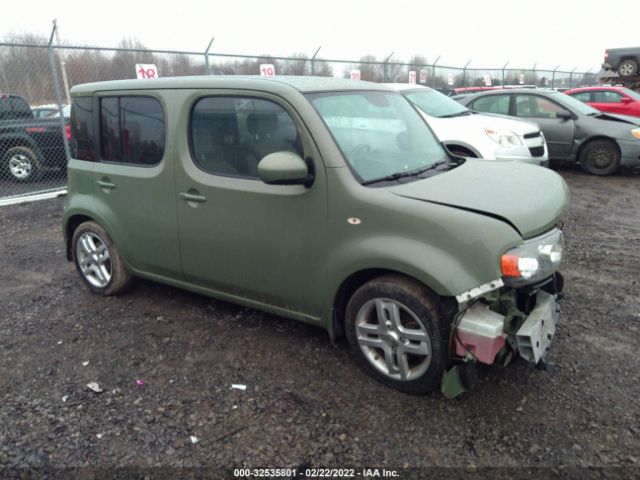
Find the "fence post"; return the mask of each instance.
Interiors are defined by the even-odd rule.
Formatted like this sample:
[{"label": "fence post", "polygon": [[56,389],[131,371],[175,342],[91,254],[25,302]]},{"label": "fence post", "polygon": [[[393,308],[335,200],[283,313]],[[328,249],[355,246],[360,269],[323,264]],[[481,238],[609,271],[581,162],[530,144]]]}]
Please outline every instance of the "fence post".
[{"label": "fence post", "polygon": [[569,87],[570,89],[573,88],[572,84],[572,80],[573,74],[577,67],[574,67],[572,71],[571,69],[569,81]]},{"label": "fence post", "polygon": [[[58,57],[60,65],[61,72],[63,80],[64,86],[67,102],[69,105],[71,102],[70,97],[70,93],[66,71],[65,67],[66,63],[64,60],[62,55],[58,51]],[[53,20],[56,43],[59,47],[60,44],[59,40],[57,24],[57,20],[55,19]]]},{"label": "fence post", "polygon": [[463,82],[464,90],[466,93],[467,89],[466,72],[467,68],[471,61],[471,58],[465,65],[463,68]]},{"label": "fence post", "polygon": [[435,72],[436,66],[438,62],[441,57],[439,54],[432,66],[432,88],[435,88],[435,77],[436,79]]},{"label": "fence post", "polygon": [[66,126],[63,111],[62,96],[57,73],[52,42],[56,31],[56,22],[54,21],[52,30],[48,45],[48,52],[49,60],[55,93],[57,106],[59,110],[59,115],[61,131],[67,162],[68,163],[71,157],[69,145],[66,133]]},{"label": "fence post", "polygon": [[388,82],[388,74],[387,69],[388,63],[392,56],[393,56],[394,52],[393,52],[384,60],[383,65],[383,80],[385,83]]},{"label": "fence post", "polygon": [[557,71],[560,65],[557,65],[553,71],[552,70],[552,75],[551,88],[554,88],[555,78],[556,71]]},{"label": "fence post", "polygon": [[212,75],[212,72],[210,67],[209,58],[209,51],[212,44],[215,38],[216,37],[212,37],[204,53],[205,62],[207,73],[208,75]]},{"label": "fence post", "polygon": [[510,62],[511,61],[507,61],[502,68],[502,86],[504,89],[505,81],[505,70],[508,65]]},{"label": "fence post", "polygon": [[315,74],[315,59],[317,55],[321,48],[321,46],[319,46],[315,52],[311,59],[311,75],[314,76]]}]

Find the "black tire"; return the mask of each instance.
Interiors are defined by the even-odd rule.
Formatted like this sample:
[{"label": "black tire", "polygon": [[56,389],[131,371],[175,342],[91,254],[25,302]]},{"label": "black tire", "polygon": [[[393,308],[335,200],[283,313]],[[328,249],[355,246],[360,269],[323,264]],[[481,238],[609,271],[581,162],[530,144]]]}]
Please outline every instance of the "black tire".
[{"label": "black tire", "polygon": [[621,61],[617,68],[617,72],[619,76],[624,78],[628,77],[632,77],[638,74],[638,66],[637,62],[629,59]]},{"label": "black tire", "polygon": [[[356,361],[365,372],[383,384],[409,394],[422,394],[439,389],[444,371],[449,359],[449,350],[448,346],[450,322],[439,317],[439,298],[423,285],[402,275],[385,275],[372,280],[361,287],[353,294],[348,303],[345,318],[345,329],[352,353]],[[376,313],[371,317],[371,313],[366,313],[375,299],[383,301],[383,305],[399,304],[408,310],[401,312],[400,316],[404,316],[401,325],[412,330],[394,330],[402,342],[404,332],[421,330],[428,334],[430,345],[430,359],[426,361],[427,356],[405,355],[416,362],[406,362],[415,376],[405,375],[405,379],[399,378],[400,373],[390,374],[392,370],[382,364],[388,365],[383,350],[367,345],[361,346],[364,336],[368,341],[374,338],[362,333],[363,318],[371,318],[379,323],[378,306],[374,306]],[[405,343],[398,342],[395,350],[390,357],[396,360],[395,365],[401,365],[398,361],[399,351],[412,342],[405,338]],[[382,338],[386,334],[374,334]],[[388,327],[388,332],[392,332],[393,327]],[[368,321],[364,326],[371,327]],[[376,357],[376,351],[381,354]],[[389,325],[394,322],[385,322]]]},{"label": "black tire", "polygon": [[[125,292],[131,285],[134,279],[127,271],[116,246],[103,228],[93,221],[88,221],[79,225],[73,233],[72,242],[72,254],[74,263],[81,278],[92,292],[106,296],[116,295]],[[97,258],[103,259],[106,257],[98,255],[99,251],[103,252],[108,251],[108,258],[103,264],[104,270],[100,270],[104,278],[98,278],[97,270],[99,261]],[[78,243],[91,238],[95,249],[91,246],[87,249]],[[82,262],[89,257],[89,263],[95,264],[95,268]],[[98,257],[90,257],[86,252],[92,250]],[[109,272],[109,276],[105,275],[105,269]],[[93,268],[93,272],[85,270]],[[84,265],[85,273],[82,265]]]},{"label": "black tire", "polygon": [[585,146],[580,155],[580,163],[583,170],[590,174],[603,176],[613,174],[619,170],[621,157],[619,148],[614,141],[604,140],[595,140],[590,142]]},{"label": "black tire", "polygon": [[2,165],[7,177],[17,182],[31,182],[39,179],[42,171],[42,166],[33,150],[25,146],[15,146],[7,150],[3,156]]}]

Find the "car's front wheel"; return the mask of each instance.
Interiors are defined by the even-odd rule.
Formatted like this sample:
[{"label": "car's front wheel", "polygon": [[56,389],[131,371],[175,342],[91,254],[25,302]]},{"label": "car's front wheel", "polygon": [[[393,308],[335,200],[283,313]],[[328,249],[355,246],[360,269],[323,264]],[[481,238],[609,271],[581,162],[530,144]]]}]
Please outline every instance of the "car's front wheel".
[{"label": "car's front wheel", "polygon": [[594,175],[609,175],[618,171],[621,158],[619,148],[615,142],[608,140],[594,140],[585,146],[580,156],[580,163],[582,168],[587,172]]},{"label": "car's front wheel", "polygon": [[72,240],[72,253],[75,266],[84,282],[93,292],[108,296],[122,293],[131,284],[132,278],[125,268],[121,257],[115,245],[105,230],[93,221],[83,222],[75,231]]},{"label": "car's front wheel", "polygon": [[635,61],[631,60],[623,60],[618,66],[617,71],[620,77],[631,77],[637,74],[638,65]]},{"label": "car's front wheel", "polygon": [[370,281],[358,289],[348,302],[345,321],[346,332],[352,352],[360,366],[370,375],[386,385],[407,393],[422,394],[439,388],[448,358],[448,323],[439,317],[437,296],[424,286],[415,281],[400,275],[385,275]]}]

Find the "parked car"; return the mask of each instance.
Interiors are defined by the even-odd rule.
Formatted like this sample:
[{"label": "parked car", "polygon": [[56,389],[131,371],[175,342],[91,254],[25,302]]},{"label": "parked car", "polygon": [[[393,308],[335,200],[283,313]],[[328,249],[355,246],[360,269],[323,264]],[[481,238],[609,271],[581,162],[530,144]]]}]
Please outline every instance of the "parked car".
[{"label": "parked car", "polygon": [[545,166],[548,162],[546,143],[539,127],[533,123],[480,114],[473,112],[454,100],[428,87],[399,83],[385,85],[399,92],[416,106],[435,134],[453,154],[468,157],[475,157],[490,160],[513,160]]},{"label": "parked car", "polygon": [[479,93],[459,100],[462,104],[476,111],[505,115],[537,122],[542,129],[548,146],[549,158],[553,161],[570,163],[578,161],[585,171],[597,175],[607,175],[617,172],[620,167],[628,167],[640,165],[640,122],[637,118],[600,112],[568,95],[551,90],[540,90],[516,90]]},{"label": "parked car", "polygon": [[606,49],[604,56],[604,62],[602,65],[603,69],[616,71],[621,78],[638,76],[638,66],[640,62],[640,47],[632,47],[630,48],[622,48]]},{"label": "parked car", "polygon": [[505,365],[515,354],[535,364],[545,362],[558,314],[557,297],[564,283],[558,270],[562,256],[562,232],[556,227],[570,200],[564,180],[553,171],[515,162],[489,162],[452,156],[443,148],[414,107],[398,93],[372,83],[330,78],[298,77],[205,77],[103,82],[76,86],[72,89],[72,155],[63,221],[67,253],[88,289],[100,295],[115,295],[124,291],[134,277],[142,277],[323,327],[333,339],[346,334],[356,361],[373,377],[404,392],[421,393],[440,387],[448,397],[462,392],[464,375],[477,362]]},{"label": "parked car", "polygon": [[[32,181],[38,179],[41,173],[47,170],[63,171],[66,166],[66,158],[60,121],[55,119],[35,118],[33,112],[24,98],[18,95],[0,94],[0,141],[1,175],[20,182]],[[67,128],[66,134],[68,139],[71,130]]]},{"label": "parked car", "polygon": [[35,118],[43,118],[48,116],[53,113],[57,112],[58,110],[57,106],[53,105],[43,105],[41,106],[30,107],[34,117]]},{"label": "parked car", "polygon": [[600,111],[633,116],[640,117],[640,94],[628,88],[615,86],[604,86],[600,87],[587,87],[574,89],[563,92],[587,104]]}]

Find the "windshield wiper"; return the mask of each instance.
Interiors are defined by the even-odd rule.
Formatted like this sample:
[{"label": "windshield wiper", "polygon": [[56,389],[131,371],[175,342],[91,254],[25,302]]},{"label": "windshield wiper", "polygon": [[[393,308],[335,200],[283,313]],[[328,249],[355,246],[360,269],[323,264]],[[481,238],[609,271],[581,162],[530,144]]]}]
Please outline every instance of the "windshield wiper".
[{"label": "windshield wiper", "polygon": [[396,181],[403,178],[416,177],[428,171],[435,169],[440,166],[447,163],[449,160],[442,160],[426,167],[421,169],[405,172],[400,172],[388,175],[380,178],[367,181],[363,182],[362,185],[365,186],[371,185],[377,183],[392,181]]}]

